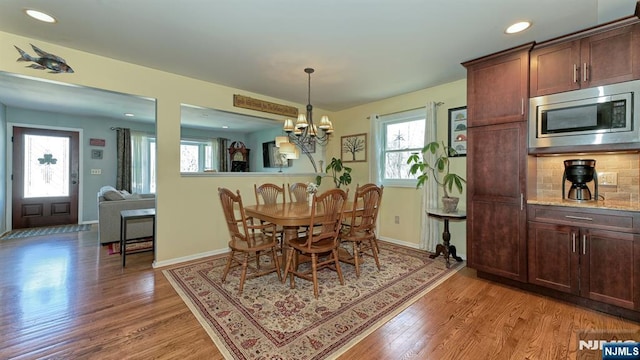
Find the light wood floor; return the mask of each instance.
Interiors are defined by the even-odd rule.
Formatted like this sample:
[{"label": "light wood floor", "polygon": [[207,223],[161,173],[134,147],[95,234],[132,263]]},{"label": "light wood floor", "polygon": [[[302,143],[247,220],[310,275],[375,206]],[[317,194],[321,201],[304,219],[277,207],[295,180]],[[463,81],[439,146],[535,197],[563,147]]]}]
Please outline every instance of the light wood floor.
[{"label": "light wood floor", "polygon": [[[211,340],[159,270],[151,268],[152,253],[145,253],[128,256],[126,269],[122,269],[119,255],[107,255],[107,249],[98,245],[95,227],[92,231],[46,237],[0,241],[0,359],[223,359]],[[576,331],[585,329],[638,330],[638,324],[476,278],[473,270],[465,268],[345,353],[341,359],[574,359],[577,352]]]}]

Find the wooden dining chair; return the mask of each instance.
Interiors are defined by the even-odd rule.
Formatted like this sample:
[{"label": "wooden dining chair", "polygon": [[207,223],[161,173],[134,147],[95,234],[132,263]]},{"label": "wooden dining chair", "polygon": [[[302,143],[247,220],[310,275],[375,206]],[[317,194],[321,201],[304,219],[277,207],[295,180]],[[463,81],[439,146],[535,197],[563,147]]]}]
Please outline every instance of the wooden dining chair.
[{"label": "wooden dining chair", "polygon": [[256,204],[276,204],[280,202],[282,203],[286,203],[285,188],[283,183],[281,186],[271,183],[265,183],[259,186],[254,183],[254,188],[256,200]]},{"label": "wooden dining chair", "polygon": [[[311,207],[309,230],[305,236],[295,238],[287,241],[289,248],[286,259],[284,281],[289,273],[291,288],[295,288],[295,277],[299,277],[313,282],[315,299],[319,296],[317,272],[326,267],[334,267],[341,284],[344,286],[344,282],[338,256],[338,238],[344,207],[347,197],[347,193],[340,189],[331,189],[320,195],[314,195]],[[311,256],[311,268],[303,271],[299,270],[297,255]],[[327,256],[320,261],[320,255]]]},{"label": "wooden dining chair", "polygon": [[[223,284],[232,266],[242,266],[239,288],[239,294],[242,293],[244,283],[247,276],[251,278],[268,274],[275,271],[282,281],[279,258],[276,253],[278,245],[275,235],[275,224],[254,224],[253,219],[246,216],[239,189],[236,194],[225,188],[218,188],[218,192],[222,206],[230,237],[228,245],[231,250],[227,259],[227,263],[222,278]],[[264,268],[260,265],[260,255],[271,255],[272,264]],[[256,265],[254,269],[250,264],[254,257]],[[248,274],[248,268],[252,268],[252,272]]]},{"label": "wooden dining chair", "polygon": [[307,202],[307,195],[308,197],[307,188],[307,184],[298,182],[299,183],[288,184],[289,196],[291,202],[302,203]]},{"label": "wooden dining chair", "polygon": [[377,242],[376,228],[377,218],[381,202],[384,187],[373,184],[366,184],[356,188],[351,215],[347,226],[343,226],[340,235],[341,242],[351,242],[352,246],[352,250],[351,257],[340,260],[351,263],[355,266],[356,273],[356,277],[360,277],[360,265],[362,261],[362,256],[367,255],[373,257],[378,268],[380,271],[380,264],[378,254],[379,250]]},{"label": "wooden dining chair", "polygon": [[[282,204],[286,203],[286,199],[284,183],[280,186],[272,183],[265,183],[259,186],[254,183],[254,189],[256,201],[256,204],[263,204],[268,205],[281,203]],[[275,231],[275,235],[281,246],[282,242],[284,231],[283,227],[277,226]],[[262,221],[260,222],[263,224],[266,222]]]}]

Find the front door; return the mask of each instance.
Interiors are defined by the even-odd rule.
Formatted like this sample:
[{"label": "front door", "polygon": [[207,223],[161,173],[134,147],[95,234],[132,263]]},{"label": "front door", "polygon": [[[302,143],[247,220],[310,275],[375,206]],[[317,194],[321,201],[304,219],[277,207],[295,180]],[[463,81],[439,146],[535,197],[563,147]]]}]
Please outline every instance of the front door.
[{"label": "front door", "polygon": [[12,228],[15,229],[78,223],[79,152],[79,132],[17,127],[13,127],[12,218]]}]

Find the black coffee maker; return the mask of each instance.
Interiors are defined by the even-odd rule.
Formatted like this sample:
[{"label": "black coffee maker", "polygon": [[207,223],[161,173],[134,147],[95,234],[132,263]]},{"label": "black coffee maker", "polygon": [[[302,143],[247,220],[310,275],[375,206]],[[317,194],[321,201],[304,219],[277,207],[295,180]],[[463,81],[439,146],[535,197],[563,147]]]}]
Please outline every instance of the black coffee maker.
[{"label": "black coffee maker", "polygon": [[[597,173],[595,170],[596,161],[592,159],[573,159],[564,161],[565,170],[563,175],[562,190],[562,197],[572,200],[579,201],[583,201],[598,200],[598,188]],[[586,184],[592,181],[594,182],[594,188],[595,196],[592,196],[591,191]],[[566,197],[565,187],[567,181],[571,182],[571,186]]]}]

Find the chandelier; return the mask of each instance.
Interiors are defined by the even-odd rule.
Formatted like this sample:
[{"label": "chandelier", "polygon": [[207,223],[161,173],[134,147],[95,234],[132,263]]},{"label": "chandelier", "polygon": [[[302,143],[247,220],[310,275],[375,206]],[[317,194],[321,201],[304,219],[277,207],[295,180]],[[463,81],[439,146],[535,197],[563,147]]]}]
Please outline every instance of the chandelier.
[{"label": "chandelier", "polygon": [[333,124],[325,114],[320,118],[320,123],[316,125],[313,120],[313,107],[310,102],[311,86],[311,75],[315,70],[312,68],[305,68],[304,72],[308,74],[308,102],[306,106],[306,114],[300,113],[295,123],[291,118],[284,121],[283,129],[287,136],[277,136],[275,140],[277,146],[281,154],[285,154],[288,159],[299,159],[299,152],[298,148],[309,157],[317,172],[315,162],[308,149],[308,144],[314,142],[324,146],[329,139],[330,134],[334,131]]}]

